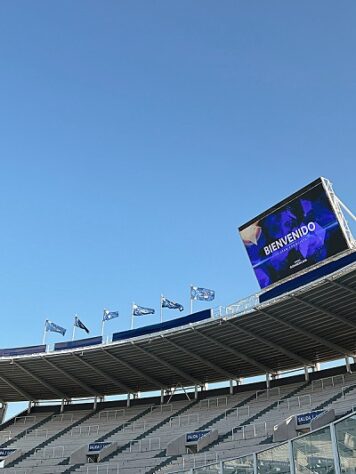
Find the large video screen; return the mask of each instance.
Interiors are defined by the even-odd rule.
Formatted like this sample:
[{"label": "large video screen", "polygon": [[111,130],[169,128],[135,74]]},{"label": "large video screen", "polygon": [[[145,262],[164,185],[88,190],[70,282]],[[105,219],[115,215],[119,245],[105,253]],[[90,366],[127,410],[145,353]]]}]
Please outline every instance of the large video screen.
[{"label": "large video screen", "polygon": [[238,229],[242,239],[261,288],[264,288],[341,252],[349,248],[348,244],[338,219],[335,214],[328,194],[324,186],[323,179],[320,178]]}]

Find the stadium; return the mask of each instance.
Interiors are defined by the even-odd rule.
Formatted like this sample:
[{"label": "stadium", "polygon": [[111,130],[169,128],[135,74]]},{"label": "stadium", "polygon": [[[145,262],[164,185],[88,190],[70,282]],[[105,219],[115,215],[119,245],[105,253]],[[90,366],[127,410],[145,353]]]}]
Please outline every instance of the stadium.
[{"label": "stadium", "polygon": [[[8,402],[28,401],[28,409],[1,424],[0,464],[5,474],[94,473],[111,474],[197,473],[243,474],[356,473],[356,245],[342,210],[348,210],[335,194],[329,181],[319,178],[239,228],[240,233],[261,288],[260,292],[235,303],[190,314],[165,322],[113,334],[111,338],[95,337],[47,345],[1,349],[0,384],[1,416],[4,421]],[[209,389],[209,384],[221,383],[219,388]]]}]

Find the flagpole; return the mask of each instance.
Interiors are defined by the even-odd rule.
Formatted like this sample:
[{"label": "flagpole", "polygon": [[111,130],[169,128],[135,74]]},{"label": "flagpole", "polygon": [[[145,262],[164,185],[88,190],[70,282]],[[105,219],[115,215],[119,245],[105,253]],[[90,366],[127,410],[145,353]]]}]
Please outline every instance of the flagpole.
[{"label": "flagpole", "polygon": [[75,314],[74,317],[73,329],[72,336],[72,341],[74,340],[75,334],[75,327],[76,329],[75,323],[75,319],[77,316],[77,314]]},{"label": "flagpole", "polygon": [[47,320],[45,320],[44,331],[43,335],[43,339],[42,344],[45,345],[46,333],[47,332],[46,329],[46,324]]},{"label": "flagpole", "polygon": [[192,293],[192,284],[190,287],[190,314],[194,313],[193,312],[193,301],[191,291]]},{"label": "flagpole", "polygon": [[132,303],[131,314],[131,329],[135,328],[134,327],[134,316],[133,311],[134,303]]},{"label": "flagpole", "polygon": [[162,304],[163,296],[161,293],[160,300],[160,321],[162,324],[163,320],[163,309]]}]

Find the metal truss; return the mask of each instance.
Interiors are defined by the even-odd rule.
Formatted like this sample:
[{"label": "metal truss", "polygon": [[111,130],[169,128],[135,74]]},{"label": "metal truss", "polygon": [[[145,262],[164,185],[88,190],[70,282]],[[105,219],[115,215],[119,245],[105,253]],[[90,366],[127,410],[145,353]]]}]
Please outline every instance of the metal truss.
[{"label": "metal truss", "polygon": [[42,356],[42,360],[53,369],[58,372],[60,373],[68,379],[72,381],[75,385],[80,386],[84,391],[88,393],[92,396],[98,397],[102,397],[104,395],[98,392],[93,388],[83,382],[77,377],[75,377],[70,374],[49,360],[48,357]]},{"label": "metal truss", "polygon": [[243,360],[253,366],[257,367],[265,373],[274,373],[275,370],[261,363],[255,359],[248,355],[237,350],[230,346],[225,343],[222,343],[216,339],[212,337],[207,335],[199,330],[194,328],[195,332],[199,334],[200,336],[213,343],[222,349],[226,352],[228,352],[233,355],[239,359]]},{"label": "metal truss", "polygon": [[340,354],[349,356],[354,358],[354,354],[350,350],[332,342],[314,333],[309,330],[306,330],[295,324],[292,324],[279,317],[273,315],[265,310],[256,309],[256,311],[268,317],[289,328],[294,331],[299,333],[308,338]]},{"label": "metal truss", "polygon": [[160,356],[159,357],[147,350],[143,348],[134,342],[132,341],[131,343],[136,349],[152,358],[153,359],[160,365],[162,365],[166,367],[177,374],[182,378],[181,383],[184,379],[191,382],[195,385],[202,385],[205,383],[204,382],[197,379],[189,374],[174,366],[165,360]]},{"label": "metal truss", "polygon": [[161,389],[163,389],[167,388],[166,386],[151,376],[148,375],[143,372],[136,367],[120,358],[117,356],[111,353],[106,349],[102,347],[102,352],[111,359],[127,368],[131,371],[136,373],[140,378],[144,379],[150,383],[154,386],[156,386]]},{"label": "metal truss", "polygon": [[179,351],[181,351],[193,358],[197,360],[214,371],[228,379],[238,379],[239,375],[229,372],[210,361],[204,357],[204,358],[195,353],[179,344],[176,343],[168,339],[162,335],[161,337],[165,342],[174,347]]},{"label": "metal truss", "polygon": [[246,329],[241,327],[241,325],[236,325],[229,321],[225,321],[233,330],[237,332],[241,332],[246,335],[279,352],[285,355],[290,358],[290,359],[300,363],[304,366],[314,366],[313,362],[298,355],[290,351],[284,347],[265,338],[261,336],[254,332],[252,332]]}]

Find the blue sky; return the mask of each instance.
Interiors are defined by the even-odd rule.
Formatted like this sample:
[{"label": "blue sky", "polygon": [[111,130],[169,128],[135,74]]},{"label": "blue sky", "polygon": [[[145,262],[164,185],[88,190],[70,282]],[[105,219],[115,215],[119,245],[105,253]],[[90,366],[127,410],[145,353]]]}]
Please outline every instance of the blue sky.
[{"label": "blue sky", "polygon": [[[2,226],[0,237],[0,315],[3,327],[0,346],[7,347],[40,343],[46,317],[69,329],[75,312],[96,335],[99,331],[103,307],[120,310],[120,318],[107,323],[108,332],[129,328],[131,301],[158,309],[160,292],[188,307],[188,292],[190,283],[216,289],[216,305],[231,303],[258,290],[258,286],[235,228],[320,175],[330,178],[340,196],[355,212],[356,84],[356,4],[354,0],[285,2],[199,1],[57,1],[2,1],[0,5],[0,160],[0,199]],[[141,324],[157,322],[158,316],[143,320]],[[62,340],[61,336],[50,334],[49,342]]]}]

